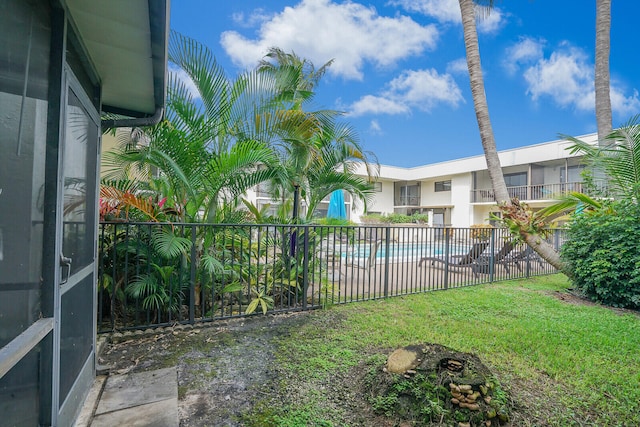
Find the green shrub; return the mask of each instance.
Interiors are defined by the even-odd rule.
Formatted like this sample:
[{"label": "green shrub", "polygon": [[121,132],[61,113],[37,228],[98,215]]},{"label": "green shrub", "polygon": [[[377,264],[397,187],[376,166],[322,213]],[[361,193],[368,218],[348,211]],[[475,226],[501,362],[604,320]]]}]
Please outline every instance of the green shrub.
[{"label": "green shrub", "polygon": [[561,254],[573,273],[573,283],[580,291],[593,300],[617,307],[640,308],[640,205],[628,200],[624,201],[605,203],[602,209],[578,215],[570,225],[568,232],[568,241],[564,244]]},{"label": "green shrub", "polygon": [[351,226],[355,225],[354,223],[346,219],[345,219],[325,217],[323,218],[318,218],[314,219],[313,223],[318,225],[341,226]]},{"label": "green shrub", "polygon": [[360,217],[361,222],[364,224],[380,224],[386,222],[385,217],[383,214],[365,214]]},{"label": "green shrub", "polygon": [[386,222],[393,223],[391,224],[407,223],[411,223],[412,221],[411,216],[405,214],[395,213],[389,213],[386,218]]},{"label": "green shrub", "polygon": [[362,223],[367,224],[400,224],[413,223],[424,224],[428,223],[429,218],[429,214],[414,213],[413,215],[409,215],[398,213],[391,213],[387,214],[370,214],[362,215],[360,219]]},{"label": "green shrub", "polygon": [[415,213],[411,216],[412,222],[420,224],[424,224],[428,223],[429,219],[429,215],[427,214],[419,213]]}]

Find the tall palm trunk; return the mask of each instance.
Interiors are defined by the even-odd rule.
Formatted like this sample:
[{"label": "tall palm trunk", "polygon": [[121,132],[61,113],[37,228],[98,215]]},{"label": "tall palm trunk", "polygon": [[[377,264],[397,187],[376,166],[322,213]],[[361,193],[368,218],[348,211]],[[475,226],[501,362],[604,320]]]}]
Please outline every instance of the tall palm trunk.
[{"label": "tall palm trunk", "polygon": [[[512,205],[504,178],[496,146],[488,109],[481,66],[476,24],[474,0],[459,0],[461,12],[468,68],[472,95],[483,148],[488,170],[496,200],[500,204]],[[538,235],[527,233],[521,227],[520,232],[525,241],[544,259],[559,270],[565,270],[564,265],[555,249]]]},{"label": "tall palm trunk", "polygon": [[611,5],[611,0],[596,0],[596,33],[595,56],[595,108],[598,132],[598,139],[600,147],[604,145],[606,136],[610,134],[612,130],[612,115],[610,95],[610,69],[609,65],[610,49]]},{"label": "tall palm trunk", "polygon": [[495,196],[497,202],[510,204],[510,200],[497,151],[488,108],[481,65],[479,47],[476,27],[475,4],[473,0],[459,0],[461,10],[467,61],[472,95],[483,148],[485,155],[488,170]]}]

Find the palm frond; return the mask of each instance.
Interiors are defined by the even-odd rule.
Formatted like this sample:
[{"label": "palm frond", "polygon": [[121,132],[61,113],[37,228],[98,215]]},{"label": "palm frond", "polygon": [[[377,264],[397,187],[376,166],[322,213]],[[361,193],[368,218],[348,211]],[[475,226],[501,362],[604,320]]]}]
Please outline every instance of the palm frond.
[{"label": "palm frond", "polygon": [[162,228],[164,229],[157,230],[153,233],[151,238],[154,249],[158,252],[159,255],[167,259],[175,258],[181,255],[185,255],[190,251],[192,244],[191,240],[187,238],[178,236],[170,229]]}]

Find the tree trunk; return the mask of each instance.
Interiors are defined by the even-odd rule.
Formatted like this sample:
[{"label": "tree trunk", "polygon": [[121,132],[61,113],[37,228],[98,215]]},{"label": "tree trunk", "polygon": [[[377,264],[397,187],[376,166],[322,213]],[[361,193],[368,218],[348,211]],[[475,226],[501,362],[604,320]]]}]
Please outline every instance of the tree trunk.
[{"label": "tree trunk", "polygon": [[526,234],[524,237],[526,242],[534,251],[555,268],[571,278],[571,273],[567,270],[567,266],[561,259],[558,253],[551,244],[547,242],[538,235],[530,234]]},{"label": "tree trunk", "polygon": [[490,119],[481,66],[479,47],[476,26],[474,0],[459,0],[461,10],[468,69],[473,100],[483,148],[488,170],[495,196],[496,202],[510,204],[510,199],[502,171]]},{"label": "tree trunk", "polygon": [[610,95],[610,68],[609,64],[610,50],[611,5],[611,0],[596,0],[596,33],[595,56],[595,76],[594,80],[595,88],[595,110],[597,122],[599,146],[604,146],[606,136],[610,134],[612,130],[612,113]]},{"label": "tree trunk", "polygon": [[[511,205],[511,201],[504,178],[496,146],[491,123],[482,73],[476,25],[474,0],[459,0],[461,13],[470,82],[475,111],[488,170],[497,203]],[[565,267],[558,254],[552,246],[539,236],[535,235],[525,235],[525,240],[540,256],[560,271],[565,271]]]}]

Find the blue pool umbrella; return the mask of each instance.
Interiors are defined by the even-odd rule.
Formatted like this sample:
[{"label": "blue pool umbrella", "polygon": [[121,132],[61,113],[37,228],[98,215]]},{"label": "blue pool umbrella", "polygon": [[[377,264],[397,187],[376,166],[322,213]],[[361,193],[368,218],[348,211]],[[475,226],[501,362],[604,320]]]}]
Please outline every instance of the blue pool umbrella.
[{"label": "blue pool umbrella", "polygon": [[347,217],[345,204],[344,199],[343,190],[336,190],[331,193],[327,214],[327,218],[331,218],[346,219]]}]

